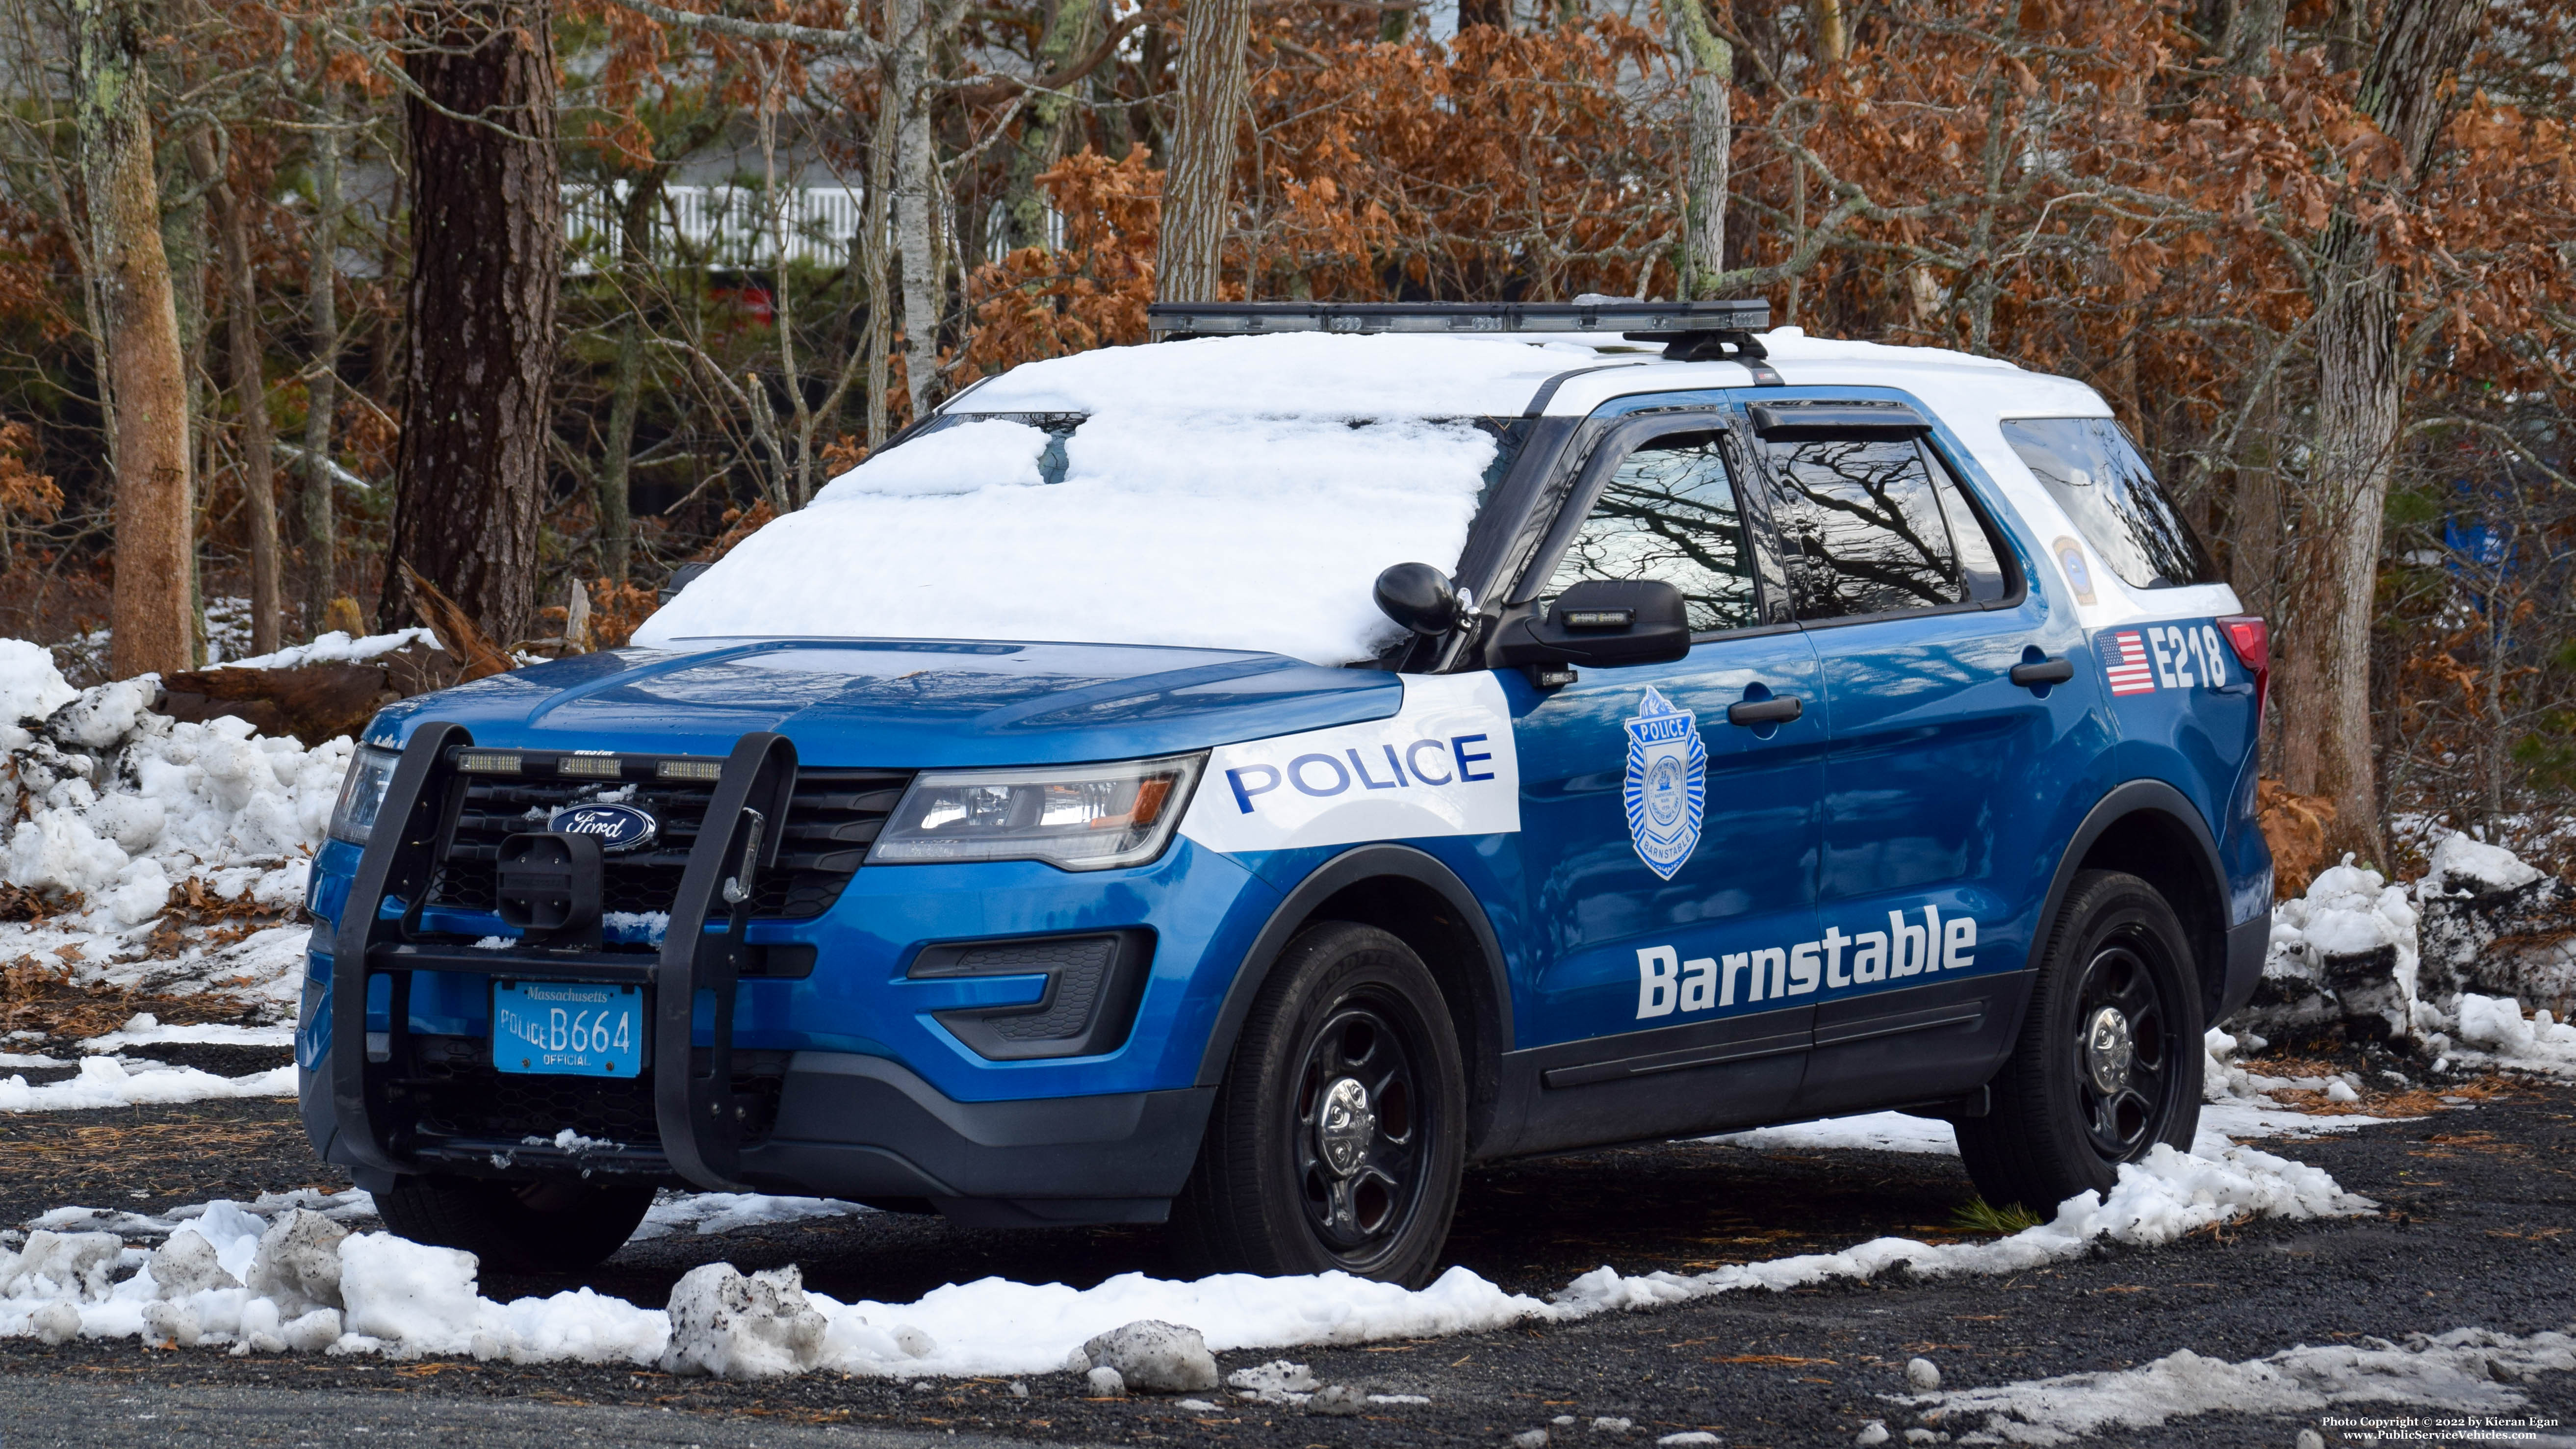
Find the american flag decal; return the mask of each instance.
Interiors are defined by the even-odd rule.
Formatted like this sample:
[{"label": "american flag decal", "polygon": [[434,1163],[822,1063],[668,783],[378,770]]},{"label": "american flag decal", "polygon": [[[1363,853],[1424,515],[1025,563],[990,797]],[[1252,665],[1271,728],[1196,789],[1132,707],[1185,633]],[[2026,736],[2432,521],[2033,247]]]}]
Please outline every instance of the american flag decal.
[{"label": "american flag decal", "polygon": [[2145,647],[2139,633],[2131,631],[2111,635],[2112,648],[2106,655],[2106,670],[2111,693],[2115,696],[2154,691],[2157,687]]}]

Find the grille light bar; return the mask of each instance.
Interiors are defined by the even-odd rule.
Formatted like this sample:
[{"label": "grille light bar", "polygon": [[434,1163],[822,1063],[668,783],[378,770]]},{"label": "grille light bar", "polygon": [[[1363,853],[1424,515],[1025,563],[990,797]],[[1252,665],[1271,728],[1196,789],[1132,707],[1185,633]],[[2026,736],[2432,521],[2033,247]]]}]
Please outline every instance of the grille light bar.
[{"label": "grille light bar", "polygon": [[1158,335],[1234,335],[1316,331],[1350,333],[1665,333],[1762,330],[1770,326],[1767,300],[1667,302],[1607,298],[1569,303],[1160,303],[1149,306],[1149,327]]},{"label": "grille light bar", "polygon": [[614,755],[577,754],[561,756],[556,762],[559,775],[611,779],[623,778],[623,761]]}]

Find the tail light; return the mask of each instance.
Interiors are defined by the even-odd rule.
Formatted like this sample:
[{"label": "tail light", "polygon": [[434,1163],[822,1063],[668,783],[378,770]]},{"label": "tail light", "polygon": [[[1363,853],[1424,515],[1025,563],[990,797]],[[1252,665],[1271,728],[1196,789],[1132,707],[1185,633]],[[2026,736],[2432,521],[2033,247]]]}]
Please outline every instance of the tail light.
[{"label": "tail light", "polygon": [[2262,717],[2268,697],[2269,669],[2268,626],[2260,616],[2230,616],[2217,619],[2217,624],[2240,663],[2254,676],[2259,721]]}]

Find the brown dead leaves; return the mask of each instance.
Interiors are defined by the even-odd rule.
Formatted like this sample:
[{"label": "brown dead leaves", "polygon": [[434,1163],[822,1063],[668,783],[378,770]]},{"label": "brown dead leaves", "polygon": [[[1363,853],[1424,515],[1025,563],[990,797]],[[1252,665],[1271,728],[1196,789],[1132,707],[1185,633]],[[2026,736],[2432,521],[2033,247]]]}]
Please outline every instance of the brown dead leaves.
[{"label": "brown dead leaves", "polygon": [[2305,796],[2296,794],[2274,778],[2258,780],[2257,807],[2260,826],[2274,861],[2275,900],[2295,899],[2304,893],[2323,864],[2326,826],[2335,818],[2335,805],[2325,795]]}]

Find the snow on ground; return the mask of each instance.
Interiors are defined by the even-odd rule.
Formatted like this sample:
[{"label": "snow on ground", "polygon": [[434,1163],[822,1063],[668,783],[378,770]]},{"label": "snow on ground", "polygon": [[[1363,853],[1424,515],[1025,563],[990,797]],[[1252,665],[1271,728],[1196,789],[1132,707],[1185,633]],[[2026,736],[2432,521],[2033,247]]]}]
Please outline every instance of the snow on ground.
[{"label": "snow on ground", "polygon": [[731,1193],[663,1193],[629,1241],[642,1241],[682,1233],[714,1236],[748,1227],[827,1217],[851,1216],[874,1211],[856,1203],[812,1197],[786,1197]]},{"label": "snow on ground", "polygon": [[[988,1280],[945,1286],[910,1304],[845,1303],[803,1289],[793,1267],[745,1278],[719,1263],[692,1271],[666,1312],[584,1290],[499,1304],[480,1296],[473,1255],[341,1226],[369,1211],[362,1194],[281,1196],[246,1205],[221,1201],[159,1218],[76,1207],[45,1215],[17,1252],[0,1255],[0,1336],[123,1338],[230,1346],[235,1353],[288,1350],[632,1363],[751,1376],[818,1368],[896,1377],[1052,1371],[1092,1336],[1147,1318],[1196,1327],[1215,1351],[1463,1333],[1525,1322],[1554,1322],[1750,1289],[1778,1291],[1839,1278],[1866,1278],[1901,1263],[1924,1275],[2009,1273],[2079,1255],[2096,1239],[2156,1245],[2217,1222],[2264,1214],[2313,1219],[2371,1210],[2317,1168],[2232,1146],[2215,1158],[2159,1150],[2146,1162],[2124,1168],[2113,1192],[2070,1198],[2051,1222],[2000,1240],[1938,1245],[1897,1238],[1689,1276],[1596,1269],[1545,1299],[1508,1293],[1461,1266],[1420,1291],[1333,1274],[1273,1278],[1224,1274],[1186,1283],[1125,1274],[1088,1289]],[[663,1231],[702,1231],[850,1209],[843,1205],[703,1194],[656,1205]],[[169,1239],[149,1255],[126,1241],[158,1232]]]},{"label": "snow on ground", "polygon": [[168,1044],[202,1044],[293,1049],[294,1027],[284,1025],[248,1027],[224,1024],[162,1024],[150,1013],[137,1013],[116,1031],[85,1039],[79,1044],[86,1053],[110,1052],[129,1047]]},{"label": "snow on ground", "polygon": [[78,1076],[32,1087],[21,1074],[0,1081],[0,1113],[72,1110],[150,1104],[171,1104],[215,1099],[296,1096],[296,1069],[292,1064],[241,1077],[229,1078],[195,1069],[148,1061],[94,1055],[80,1062]]},{"label": "snow on ground", "polygon": [[2354,1345],[2298,1346],[2267,1357],[2232,1363],[2184,1350],[2136,1368],[1889,1398],[1937,1419],[1956,1442],[2055,1445],[2111,1429],[2145,1429],[2205,1413],[2312,1414],[2346,1404],[2387,1403],[2440,1409],[2447,1415],[2508,1413],[2530,1402],[2513,1383],[2536,1372],[2576,1370],[2576,1339],[2557,1331],[2518,1337],[2466,1326],[2436,1336],[2412,1335],[2403,1343],[2368,1337]]}]

